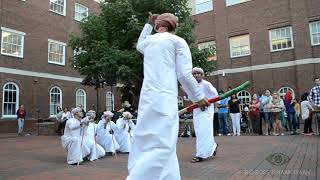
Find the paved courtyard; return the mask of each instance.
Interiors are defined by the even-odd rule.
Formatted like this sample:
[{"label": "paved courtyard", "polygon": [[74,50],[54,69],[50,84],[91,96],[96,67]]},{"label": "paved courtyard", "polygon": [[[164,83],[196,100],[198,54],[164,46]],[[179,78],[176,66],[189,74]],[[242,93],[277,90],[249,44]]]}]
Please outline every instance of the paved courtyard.
[{"label": "paved courtyard", "polygon": [[[296,135],[297,136],[247,136],[233,137],[229,136],[221,137],[216,137],[216,141],[220,144],[217,156],[213,159],[204,162],[193,164],[189,162],[194,154],[195,138],[180,138],[178,144],[178,153],[181,170],[182,179],[187,180],[214,180],[233,179],[237,180],[276,179],[316,179],[320,174],[320,158],[318,155],[320,151],[319,144],[320,137]],[[127,155],[122,154],[115,157],[106,157],[93,162],[87,162],[80,166],[70,166],[66,164],[66,154],[62,148],[58,136],[34,136],[16,137],[16,135],[6,135],[2,134],[0,137],[0,179],[30,179],[34,180],[57,179],[84,179],[97,180],[101,179],[116,180],[124,180],[127,174]]]}]

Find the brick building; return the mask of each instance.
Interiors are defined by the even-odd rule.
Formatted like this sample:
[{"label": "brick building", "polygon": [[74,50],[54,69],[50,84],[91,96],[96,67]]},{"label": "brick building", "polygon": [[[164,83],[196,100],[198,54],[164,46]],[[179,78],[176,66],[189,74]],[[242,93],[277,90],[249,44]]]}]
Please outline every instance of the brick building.
[{"label": "brick building", "polygon": [[[74,107],[81,104],[87,110],[97,106],[96,90],[90,87],[85,87],[81,85],[82,78],[79,75],[72,67],[72,62],[74,54],[68,43],[70,33],[80,33],[79,22],[89,14],[99,12],[99,5],[98,0],[0,0],[1,51],[0,58],[0,83],[1,89],[0,93],[1,101],[0,115],[1,113],[0,126],[0,132],[15,132],[17,124],[15,117],[15,113],[18,108],[19,104],[24,104],[27,111],[27,119],[26,123],[27,129],[36,123],[37,118],[46,119],[54,117],[57,106],[68,107]],[[99,111],[106,109],[111,110],[121,102],[116,98],[120,96],[115,88],[107,87],[99,90]]]},{"label": "brick building", "polygon": [[252,81],[252,86],[246,91],[240,93],[243,102],[249,101],[251,93],[263,92],[265,88],[274,91],[278,91],[282,94],[291,89],[298,98],[304,92],[309,91],[313,84],[313,78],[320,75],[320,4],[319,0],[189,0],[189,5],[192,9],[192,17],[196,21],[195,32],[200,47],[211,45],[216,47],[217,52],[216,56],[218,68],[208,79],[219,89],[226,90],[229,86],[234,87],[247,80]]}]

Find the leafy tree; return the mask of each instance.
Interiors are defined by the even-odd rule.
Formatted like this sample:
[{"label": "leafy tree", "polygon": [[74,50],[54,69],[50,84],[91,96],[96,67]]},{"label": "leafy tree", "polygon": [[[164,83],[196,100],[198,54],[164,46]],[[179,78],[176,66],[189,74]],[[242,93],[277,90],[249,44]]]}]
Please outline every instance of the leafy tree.
[{"label": "leafy tree", "polygon": [[134,94],[138,94],[140,90],[143,78],[143,56],[137,52],[135,48],[136,42],[143,27],[148,17],[148,12],[157,13],[171,12],[180,17],[180,25],[177,31],[177,35],[185,39],[189,45],[192,53],[194,66],[202,67],[207,72],[212,72],[215,67],[215,63],[211,61],[206,60],[215,53],[215,49],[211,48],[200,50],[196,47],[195,38],[192,31],[194,24],[190,16],[189,10],[187,6],[187,0],[105,0],[105,3],[101,3],[101,12],[98,14],[92,14],[80,24],[81,34],[79,35],[72,34],[69,44],[77,52],[74,58],[74,67],[80,74],[84,76],[83,84],[93,86],[96,88],[101,88],[104,81],[110,85],[114,79],[125,85],[126,89],[131,89]]}]

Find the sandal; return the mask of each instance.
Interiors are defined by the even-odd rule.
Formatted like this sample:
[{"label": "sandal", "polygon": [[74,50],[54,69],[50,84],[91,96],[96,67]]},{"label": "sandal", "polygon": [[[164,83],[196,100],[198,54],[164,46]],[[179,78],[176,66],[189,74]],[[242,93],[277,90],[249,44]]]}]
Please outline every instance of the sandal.
[{"label": "sandal", "polygon": [[194,163],[202,162],[204,159],[200,157],[195,157],[189,162]]}]

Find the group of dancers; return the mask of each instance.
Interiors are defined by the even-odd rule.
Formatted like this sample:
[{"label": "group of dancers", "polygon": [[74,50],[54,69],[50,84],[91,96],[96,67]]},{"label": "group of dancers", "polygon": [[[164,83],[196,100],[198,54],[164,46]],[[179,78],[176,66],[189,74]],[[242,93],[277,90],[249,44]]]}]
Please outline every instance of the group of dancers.
[{"label": "group of dancers", "polygon": [[85,117],[83,119],[83,112],[81,108],[77,107],[72,110],[69,118],[66,122],[65,127],[64,134],[61,138],[61,142],[63,147],[67,152],[67,163],[71,165],[76,165],[81,163],[86,159],[92,161],[96,160],[107,155],[116,155],[117,152],[124,153],[129,153],[131,148],[131,141],[132,133],[134,130],[135,125],[132,120],[132,114],[126,111],[122,113],[122,117],[118,119],[115,124],[112,120],[113,113],[109,111],[105,111],[101,117],[101,119],[97,125],[94,121],[96,115],[95,111],[91,110],[87,112]]}]

